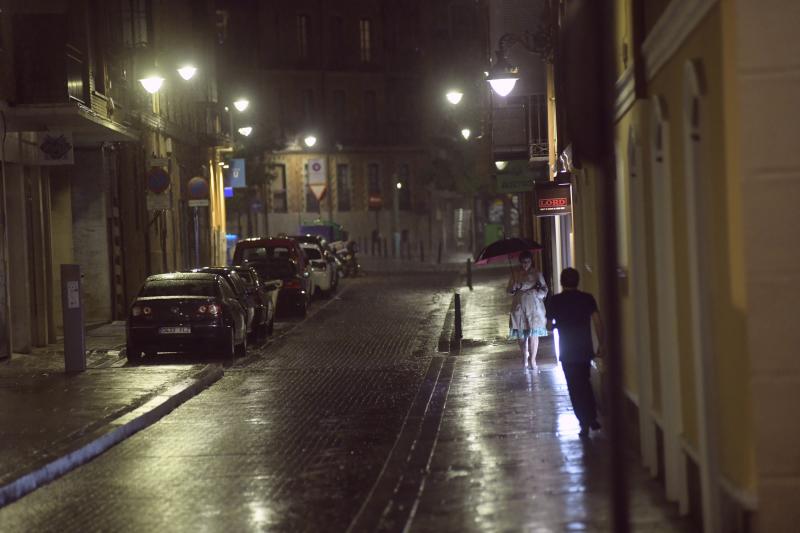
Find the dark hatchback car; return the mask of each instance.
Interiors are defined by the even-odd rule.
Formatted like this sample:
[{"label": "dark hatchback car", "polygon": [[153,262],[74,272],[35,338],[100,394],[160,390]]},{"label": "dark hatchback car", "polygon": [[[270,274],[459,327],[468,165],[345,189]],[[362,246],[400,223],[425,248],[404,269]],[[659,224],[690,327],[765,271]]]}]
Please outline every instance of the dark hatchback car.
[{"label": "dark hatchback car", "polygon": [[266,261],[255,261],[247,262],[246,265],[254,268],[262,280],[282,280],[282,286],[279,291],[277,301],[277,311],[282,314],[289,313],[302,317],[306,316],[308,305],[312,296],[310,291],[311,281],[307,270],[301,269],[293,259],[280,259],[276,258]]},{"label": "dark hatchback car", "polygon": [[253,340],[265,334],[267,329],[267,314],[260,299],[247,291],[246,283],[232,267],[224,266],[217,266],[213,267],[203,267],[191,270],[191,272],[199,272],[216,274],[220,276],[229,283],[235,294],[242,304],[247,313],[247,327],[248,337]]},{"label": "dark hatchback car", "polygon": [[262,339],[273,332],[277,305],[277,298],[278,292],[282,284],[281,280],[274,280],[262,281],[256,270],[252,266],[246,265],[233,265],[230,268],[237,273],[244,283],[247,295],[253,299],[256,303],[257,313],[263,313],[263,316],[256,316],[255,323],[260,325],[255,337]]},{"label": "dark hatchback car", "polygon": [[209,273],[172,273],[151,276],[147,278],[130,308],[126,329],[127,337],[127,359],[133,363],[140,361],[143,353],[149,355],[159,352],[182,352],[198,350],[220,350],[225,357],[233,358],[238,354],[243,356],[246,352],[247,334],[246,325],[247,313],[228,283],[218,275]]}]

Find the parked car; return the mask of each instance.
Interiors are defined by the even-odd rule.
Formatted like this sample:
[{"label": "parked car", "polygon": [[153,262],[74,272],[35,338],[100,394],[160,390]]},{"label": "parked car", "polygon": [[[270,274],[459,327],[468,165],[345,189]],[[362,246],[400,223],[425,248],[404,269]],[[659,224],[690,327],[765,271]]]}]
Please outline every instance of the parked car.
[{"label": "parked car", "polygon": [[130,308],[126,328],[128,361],[134,363],[139,361],[143,354],[150,355],[159,352],[183,352],[193,350],[221,350],[224,356],[232,359],[237,355],[245,355],[247,344],[247,312],[228,283],[221,276],[211,273],[173,273],[150,276],[146,279]]},{"label": "parked car", "polygon": [[291,313],[302,317],[306,316],[308,306],[314,285],[308,270],[301,269],[298,263],[291,259],[285,258],[262,261],[252,261],[245,264],[254,268],[262,280],[281,279],[282,283],[277,299],[277,310],[279,314]]},{"label": "parked car", "polygon": [[334,291],[337,288],[340,277],[341,267],[341,263],[336,256],[335,252],[330,246],[327,240],[322,235],[307,234],[305,235],[293,235],[288,237],[300,243],[302,248],[306,244],[315,244],[321,249],[323,257],[326,261],[330,270],[332,277],[332,287]]},{"label": "parked car", "polygon": [[257,338],[262,339],[273,333],[275,316],[277,307],[277,297],[279,289],[282,285],[282,280],[276,280],[262,281],[256,270],[252,266],[246,265],[235,265],[230,268],[235,271],[244,281],[247,294],[253,297],[257,302],[257,310],[264,315],[256,318],[255,323],[261,325],[256,335]]},{"label": "parked car", "polygon": [[247,313],[247,331],[249,340],[256,340],[260,334],[266,331],[266,310],[263,309],[263,303],[253,293],[248,293],[246,285],[244,281],[241,277],[232,267],[224,266],[216,266],[214,267],[204,267],[193,269],[190,272],[200,272],[217,274],[230,284],[236,296],[241,302]]},{"label": "parked car", "polygon": [[307,267],[305,256],[298,242],[290,238],[286,237],[273,238],[271,237],[259,237],[240,240],[236,244],[234,251],[232,264],[240,265],[249,262],[267,261],[274,259],[290,259],[296,262],[301,271],[305,271]]},{"label": "parked car", "polygon": [[307,243],[302,243],[301,245],[308,259],[311,270],[311,275],[320,294],[324,297],[329,296],[335,289],[334,281],[336,277],[336,272],[334,267],[330,265],[325,258],[323,250],[317,244]]}]

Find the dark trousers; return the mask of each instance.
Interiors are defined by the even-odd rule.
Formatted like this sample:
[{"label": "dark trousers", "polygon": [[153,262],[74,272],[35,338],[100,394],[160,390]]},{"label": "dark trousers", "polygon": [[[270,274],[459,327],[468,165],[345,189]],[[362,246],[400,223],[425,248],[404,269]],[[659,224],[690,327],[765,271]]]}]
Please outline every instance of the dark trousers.
[{"label": "dark trousers", "polygon": [[587,426],[591,423],[596,420],[596,409],[595,400],[590,380],[590,362],[562,362],[562,367],[564,372],[573,409],[576,416],[582,426]]}]

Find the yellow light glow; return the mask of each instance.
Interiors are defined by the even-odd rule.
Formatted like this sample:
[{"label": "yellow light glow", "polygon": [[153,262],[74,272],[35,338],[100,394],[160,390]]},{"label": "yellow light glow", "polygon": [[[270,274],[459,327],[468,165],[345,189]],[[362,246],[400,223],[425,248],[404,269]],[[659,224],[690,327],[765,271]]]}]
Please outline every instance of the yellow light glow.
[{"label": "yellow light glow", "polygon": [[164,78],[157,76],[151,76],[139,80],[140,83],[147,92],[151,94],[155,94],[163,86]]},{"label": "yellow light glow", "polygon": [[186,65],[176,70],[182,78],[187,81],[191,80],[197,72],[197,68],[191,65]]}]

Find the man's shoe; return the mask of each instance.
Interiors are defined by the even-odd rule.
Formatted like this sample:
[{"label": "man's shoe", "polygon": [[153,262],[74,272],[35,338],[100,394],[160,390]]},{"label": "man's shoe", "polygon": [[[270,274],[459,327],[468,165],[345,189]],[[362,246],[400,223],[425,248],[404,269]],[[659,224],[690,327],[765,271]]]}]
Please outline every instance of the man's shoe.
[{"label": "man's shoe", "polygon": [[600,423],[596,420],[594,420],[589,424],[589,428],[592,430],[596,431],[601,429],[602,427]]}]

